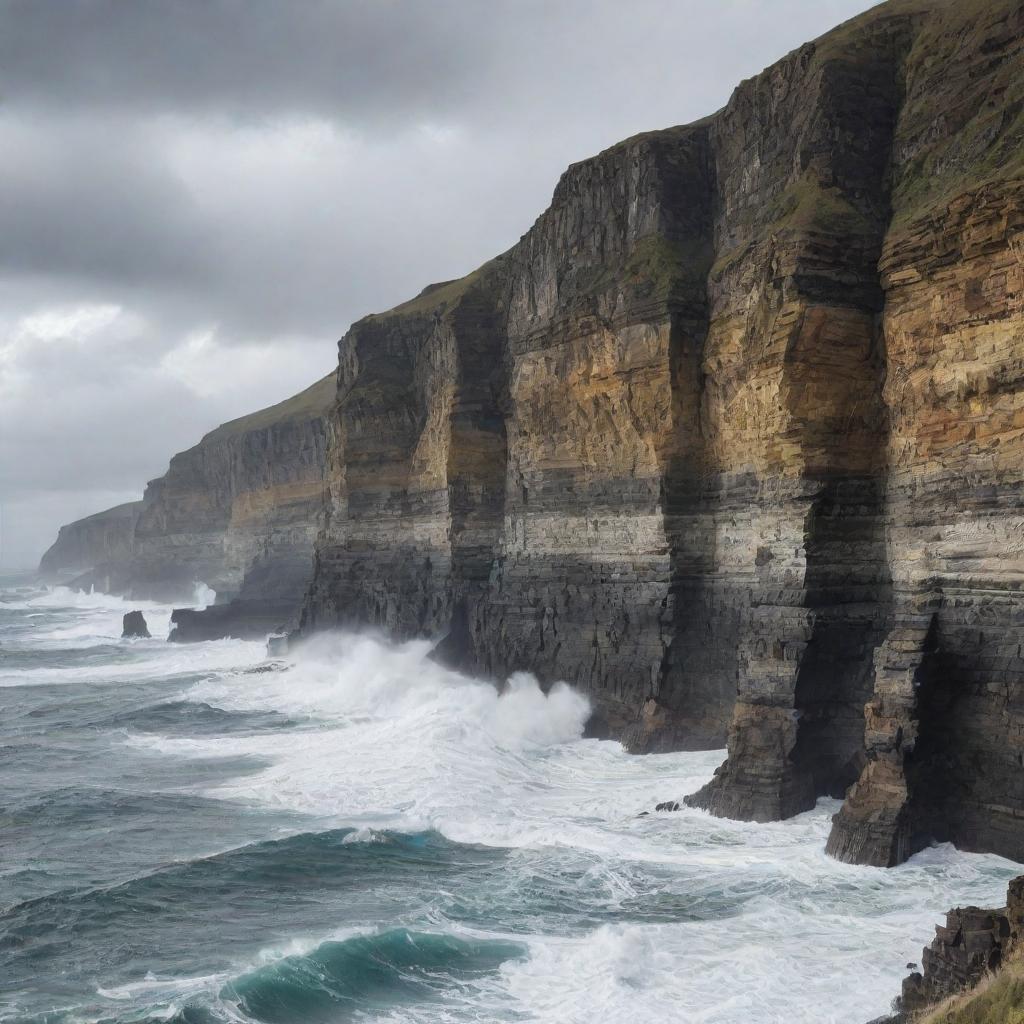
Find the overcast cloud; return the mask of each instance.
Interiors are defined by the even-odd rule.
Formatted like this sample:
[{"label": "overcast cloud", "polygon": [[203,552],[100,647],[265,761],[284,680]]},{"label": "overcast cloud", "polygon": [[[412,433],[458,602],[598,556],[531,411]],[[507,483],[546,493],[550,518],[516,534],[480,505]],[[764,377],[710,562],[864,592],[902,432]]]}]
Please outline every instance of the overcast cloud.
[{"label": "overcast cloud", "polygon": [[543,209],[564,166],[636,132],[695,120],[722,106],[734,86],[798,45],[870,6],[863,0],[72,0],[0,0],[0,566],[33,566],[61,523],[141,495],[146,480],[163,472],[170,457],[220,422],[289,396],[333,368],[336,340],[353,320],[408,298],[429,282],[459,276],[514,243]]}]

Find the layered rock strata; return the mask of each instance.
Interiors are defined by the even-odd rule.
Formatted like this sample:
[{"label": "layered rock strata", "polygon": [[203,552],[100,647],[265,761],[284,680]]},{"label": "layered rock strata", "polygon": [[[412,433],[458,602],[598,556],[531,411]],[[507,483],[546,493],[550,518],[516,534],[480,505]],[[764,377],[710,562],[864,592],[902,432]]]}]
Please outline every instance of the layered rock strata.
[{"label": "layered rock strata", "polygon": [[836,857],[892,865],[936,837],[1024,859],[1024,388],[1024,9],[1015,0],[892,0],[806,45],[739,87],[723,110],[695,124],[637,136],[567,170],[547,210],[515,246],[465,278],[429,287],[407,304],[357,322],[340,342],[337,381],[321,381],[284,416],[280,407],[216,430],[150,487],[134,533],[129,590],[154,593],[199,579],[239,599],[231,610],[177,617],[181,638],[246,627],[256,598],[276,628],[300,591],[323,492],[327,499],[302,613],[302,631],[341,625],[438,639],[438,656],[480,675],[531,669],[546,683],[565,678],[592,695],[595,733],[618,736],[637,752],[729,744],[729,757],[710,784],[688,800],[715,813],[760,821],[788,816],[849,791],[828,845]]},{"label": "layered rock strata", "polygon": [[930,57],[913,65],[894,143],[893,223],[887,234],[878,270],[885,297],[881,326],[888,365],[883,395],[889,414],[885,508],[887,546],[893,581],[893,627],[875,656],[873,695],[866,708],[866,764],[835,822],[828,851],[843,859],[879,865],[894,864],[935,838],[1024,860],[1024,463],[1024,72],[1024,10],[1017,4],[988,4],[924,23],[914,49]]},{"label": "layered rock strata", "polygon": [[[83,552],[74,567],[90,569],[78,582],[133,597],[175,601],[190,600],[197,581],[215,589],[219,601],[241,598],[253,615],[259,602],[268,603],[264,611],[287,608],[284,624],[295,618],[311,569],[312,550],[322,508],[328,425],[326,414],[334,399],[335,377],[333,373],[289,400],[218,427],[192,448],[173,457],[166,475],[148,483],[143,501],[63,527],[58,541],[44,557],[42,568],[68,566],[79,549]],[[97,536],[96,520],[104,524],[106,543],[84,540]],[[116,548],[113,542],[112,514],[124,510],[117,519]],[[73,553],[73,540],[82,539]]]},{"label": "layered rock strata", "polygon": [[130,593],[175,598],[190,592],[195,581],[202,581],[217,592],[219,601],[230,598],[299,602],[309,576],[312,549],[323,499],[327,430],[326,413],[335,398],[333,373],[287,401],[225,424],[203,437],[198,445],[173,457],[166,475],[148,484],[135,536],[135,551],[131,568]]},{"label": "layered rock strata", "polygon": [[107,588],[102,585],[111,571],[116,575],[131,558],[134,548],[135,529],[142,507],[142,501],[122,504],[61,527],[56,540],[42,557],[39,568],[40,577],[51,582],[76,577],[85,577],[82,583],[99,581],[101,590]]},{"label": "layered rock strata", "polygon": [[855,785],[829,847],[844,858],[892,863],[932,836],[1024,856],[1020,626],[1021,362],[1022,10],[1015,2],[885,4],[797,51],[738,88],[724,110],[697,124],[636,137],[566,171],[549,208],[515,247],[465,279],[431,287],[406,305],[358,322],[339,343],[339,385],[328,464],[329,506],[303,614],[304,627],[376,625],[397,636],[438,636],[441,656],[482,674],[529,668],[546,681],[564,678],[592,694],[598,727],[642,751],[717,744],[728,734],[729,760],[692,802],[719,814],[762,820],[784,817]]}]

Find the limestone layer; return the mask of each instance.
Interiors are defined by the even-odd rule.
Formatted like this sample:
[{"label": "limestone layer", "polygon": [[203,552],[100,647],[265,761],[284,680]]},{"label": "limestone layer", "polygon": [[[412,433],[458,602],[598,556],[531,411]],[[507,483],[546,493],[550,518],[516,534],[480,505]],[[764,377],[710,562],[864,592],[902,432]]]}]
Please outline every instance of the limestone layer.
[{"label": "limestone layer", "polygon": [[844,858],[889,864],[933,836],[1024,857],[1024,673],[1021,595],[1022,365],[1024,13],[1016,2],[935,2],[884,4],[797,51],[738,88],[724,109],[701,123],[635,137],[566,171],[547,210],[515,247],[464,279],[430,287],[403,307],[359,321],[342,339],[328,463],[328,506],[303,613],[304,628],[373,624],[396,636],[434,635],[448,661],[497,677],[521,668],[578,685],[593,696],[597,729],[622,737],[634,751],[729,744],[728,762],[692,802],[719,814],[761,820],[788,816],[854,784],[829,846]]}]

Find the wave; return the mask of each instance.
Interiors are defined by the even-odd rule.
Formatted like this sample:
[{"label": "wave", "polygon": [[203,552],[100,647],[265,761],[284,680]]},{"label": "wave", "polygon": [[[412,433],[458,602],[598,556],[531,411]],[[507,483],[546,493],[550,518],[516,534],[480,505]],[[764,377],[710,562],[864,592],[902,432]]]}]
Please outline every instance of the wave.
[{"label": "wave", "polygon": [[0,676],[0,687],[50,686],[74,684],[107,684],[117,682],[173,681],[182,677],[239,671],[263,663],[266,658],[265,645],[259,642],[226,639],[191,645],[174,645],[159,641],[127,641],[118,645],[110,657],[93,657],[91,650],[68,652],[54,663],[35,668],[8,669],[6,658]]},{"label": "wave", "polygon": [[[486,871],[504,855],[499,851],[459,846],[434,833],[407,834],[386,832],[370,834],[348,829],[324,832],[302,832],[176,863],[167,863],[141,875],[115,884],[58,891],[24,901],[0,911],[0,950],[14,950],[17,961],[41,944],[54,956],[57,942],[79,956],[103,936],[118,935],[142,913],[151,925],[160,917],[222,924],[220,935],[231,925],[245,932],[247,923],[222,920],[227,914],[274,903],[287,894],[299,901],[311,890],[310,901],[322,902],[330,892],[346,896],[405,886],[411,899],[427,875]],[[177,795],[167,795],[146,807],[140,795],[65,790],[26,803],[20,810],[86,816],[136,811],[148,813],[180,813]],[[12,966],[0,955],[0,969]]]},{"label": "wave", "polygon": [[[581,739],[590,706],[584,696],[561,683],[544,692],[533,676],[514,674],[501,689],[443,668],[429,658],[430,644],[419,642],[392,645],[364,636],[329,636],[303,644],[284,671],[237,677],[221,675],[203,679],[184,694],[187,700],[233,712],[282,714],[292,721],[309,723],[300,744],[284,733],[265,732],[258,736],[181,737],[168,733],[129,737],[128,742],[138,749],[189,759],[257,755],[273,762],[264,772],[208,791],[207,795],[321,816],[327,825],[367,824],[409,832],[435,828],[460,841],[508,845],[510,830],[501,826],[488,835],[488,828],[517,817],[509,812],[517,802],[528,806],[527,794],[548,788],[555,792],[569,779],[558,780],[577,749],[595,749],[599,742]],[[474,834],[474,823],[491,824]],[[621,753],[618,743],[603,745]]]},{"label": "wave", "polygon": [[[86,592],[73,590],[65,586],[55,585],[28,591],[0,590],[0,619],[8,628],[12,627],[36,648],[71,649],[106,644],[113,640],[120,641],[123,615],[130,610],[142,610],[154,641],[130,641],[144,643],[161,643],[169,634],[172,606],[162,602],[129,598],[92,591]],[[190,607],[203,608],[215,602],[216,592],[203,583],[196,582]]]},{"label": "wave", "polygon": [[97,725],[149,733],[154,732],[186,734],[190,736],[205,735],[220,735],[292,728],[300,723],[277,711],[230,711],[201,701],[174,700],[116,712],[99,721]]},{"label": "wave", "polygon": [[408,1002],[445,999],[453,988],[464,989],[510,960],[524,957],[528,951],[524,944],[498,939],[482,939],[398,929],[321,944],[309,954],[284,959],[243,976],[225,986],[220,997],[251,1019],[271,1024],[325,1024]]},{"label": "wave", "polygon": [[[784,823],[728,822],[694,810],[639,816],[658,800],[681,796],[709,778],[723,752],[629,757],[617,743],[581,738],[587,702],[567,686],[544,689],[524,674],[498,688],[439,667],[424,643],[390,645],[366,637],[334,636],[298,649],[283,670],[251,673],[247,650],[214,643],[156,651],[126,645],[125,657],[156,669],[160,687],[10,692],[28,716],[59,707],[69,743],[12,748],[15,784],[25,790],[25,764],[42,780],[59,760],[59,785],[76,780],[79,736],[88,736],[103,764],[91,774],[110,792],[53,792],[19,804],[8,837],[30,820],[49,868],[57,856],[109,862],[120,875],[105,880],[100,870],[26,881],[0,919],[0,973],[16,992],[32,993],[41,964],[77,1005],[66,1019],[199,1024],[356,1018],[396,1022],[570,1022],[698,1019],[710,1024],[783,1019],[802,1024],[865,1020],[880,1013],[931,932],[937,907],[998,901],[1018,865],[934,848],[889,873],[837,864],[822,852],[834,800]],[[126,797],[113,791],[137,785],[166,793]],[[204,665],[206,669],[160,677],[162,669]]]}]

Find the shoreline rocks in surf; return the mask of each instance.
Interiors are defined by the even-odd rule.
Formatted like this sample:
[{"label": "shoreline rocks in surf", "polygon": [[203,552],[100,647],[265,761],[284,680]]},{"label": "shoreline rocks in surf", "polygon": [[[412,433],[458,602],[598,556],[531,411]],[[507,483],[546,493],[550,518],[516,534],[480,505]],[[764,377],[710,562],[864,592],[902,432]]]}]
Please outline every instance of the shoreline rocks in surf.
[{"label": "shoreline rocks in surf", "polygon": [[[936,937],[923,951],[920,971],[915,970],[903,983],[901,995],[894,1000],[895,1015],[879,1020],[896,1024],[910,1024],[927,1016],[940,1004],[962,995],[968,995],[988,977],[999,974],[1001,969],[1024,955],[1024,874],[1012,880],[1008,885],[1006,906],[996,909],[985,909],[972,906],[954,908],[947,913],[944,925],[935,926]],[[974,1015],[969,1018],[977,1024],[987,1024],[983,1016]],[[995,1024],[1007,1024],[1001,1017]],[[1018,1008],[1024,1010],[1024,1000]]]},{"label": "shoreline rocks in surf", "polygon": [[127,638],[150,638],[151,636],[147,623],[142,611],[138,610],[134,610],[124,614],[122,622],[122,639]]}]

